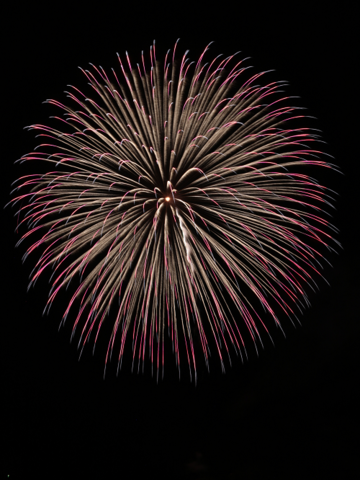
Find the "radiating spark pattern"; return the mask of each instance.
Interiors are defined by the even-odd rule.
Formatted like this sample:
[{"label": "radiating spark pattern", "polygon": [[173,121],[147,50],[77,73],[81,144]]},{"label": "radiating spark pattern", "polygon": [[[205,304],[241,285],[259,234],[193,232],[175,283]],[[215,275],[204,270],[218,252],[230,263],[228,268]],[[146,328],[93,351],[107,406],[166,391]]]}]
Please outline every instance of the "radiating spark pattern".
[{"label": "radiating spark pattern", "polygon": [[[184,348],[191,376],[196,375],[198,353],[202,355],[209,366],[209,330],[224,370],[224,351],[230,360],[230,350],[246,357],[245,337],[251,337],[256,349],[268,327],[253,303],[261,304],[266,315],[280,327],[277,311],[296,319],[294,310],[309,302],[304,289],[319,272],[321,254],[316,247],[320,243],[332,251],[330,229],[336,230],[324,217],[323,205],[330,205],[328,190],[302,171],[303,166],[335,167],[322,159],[323,154],[310,146],[320,140],[314,129],[294,127],[302,116],[299,108],[287,105],[288,97],[279,95],[286,82],[264,83],[267,71],[248,76],[245,60],[237,60],[237,54],[204,62],[210,43],[195,64],[189,62],[186,52],[178,63],[175,58],[177,41],[172,53],[168,50],[164,64],[155,57],[155,41],[150,48],[150,69],[146,70],[144,54],[140,64],[133,66],[127,53],[125,62],[118,56],[121,72],[108,75],[101,66],[83,71],[97,98],[93,101],[74,87],[67,93],[77,110],[53,100],[46,100],[64,111],[64,118],[52,116],[73,133],[38,124],[27,127],[38,132],[44,143],[17,161],[43,160],[53,165],[50,172],[22,177],[12,204],[21,205],[16,215],[29,227],[19,242],[39,230],[42,236],[29,247],[24,257],[39,247],[42,253],[31,275],[29,288],[45,270],[52,270],[50,295],[44,311],[48,311],[58,292],[75,278],[78,284],[63,317],[64,322],[75,302],[79,309],[73,328],[81,330],[79,344],[82,348],[91,335],[95,343],[112,306],[113,326],[104,366],[113,352],[115,339],[119,339],[118,367],[122,362],[126,340],[132,343],[133,361],[140,366],[149,356],[152,372],[164,372],[165,337],[169,335],[180,376],[180,349]],[[195,334],[201,343],[200,353],[194,346]]]}]

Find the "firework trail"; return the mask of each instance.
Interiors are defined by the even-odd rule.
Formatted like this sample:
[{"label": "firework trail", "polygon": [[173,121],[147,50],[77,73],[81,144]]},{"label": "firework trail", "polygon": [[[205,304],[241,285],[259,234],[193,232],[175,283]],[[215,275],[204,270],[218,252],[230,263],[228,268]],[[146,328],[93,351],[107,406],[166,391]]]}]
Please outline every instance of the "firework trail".
[{"label": "firework trail", "polygon": [[14,191],[22,193],[9,203],[18,204],[19,227],[26,222],[29,228],[18,243],[39,230],[41,235],[27,250],[24,259],[38,247],[43,251],[31,275],[29,288],[44,271],[52,270],[50,295],[44,312],[48,312],[58,292],[75,278],[78,284],[63,317],[64,322],[73,304],[79,311],[72,330],[81,329],[79,345],[83,347],[92,334],[95,345],[104,320],[113,305],[114,323],[104,367],[113,352],[115,338],[119,338],[118,368],[122,362],[126,340],[130,335],[134,362],[144,365],[145,357],[149,356],[153,371],[164,373],[165,334],[169,335],[180,374],[180,340],[186,353],[191,377],[197,372],[194,336],[200,339],[202,352],[207,365],[210,352],[206,330],[210,331],[222,365],[224,352],[230,358],[230,350],[246,356],[245,342],[251,337],[255,348],[262,343],[261,334],[268,330],[251,297],[280,328],[277,310],[295,319],[295,308],[301,309],[308,301],[304,288],[319,272],[321,255],[316,247],[323,245],[332,251],[330,229],[335,230],[322,214],[324,205],[330,205],[328,190],[302,171],[303,166],[335,167],[321,159],[322,153],[309,147],[320,138],[313,129],[296,126],[304,118],[296,107],[286,105],[289,98],[278,95],[286,82],[261,83],[267,72],[246,76],[248,67],[234,55],[205,62],[208,45],[195,65],[184,55],[179,63],[175,57],[177,41],[172,53],[168,50],[163,65],[155,56],[155,41],[150,48],[150,70],[146,69],[143,53],[140,65],[132,66],[127,52],[125,62],[118,56],[122,77],[113,70],[109,77],[102,67],[82,70],[97,96],[96,102],[72,86],[67,94],[78,110],[70,108],[54,100],[45,101],[64,110],[64,118],[52,117],[66,127],[64,131],[38,124],[28,126],[46,141],[17,161],[43,160],[53,165],[48,173],[23,176]]}]

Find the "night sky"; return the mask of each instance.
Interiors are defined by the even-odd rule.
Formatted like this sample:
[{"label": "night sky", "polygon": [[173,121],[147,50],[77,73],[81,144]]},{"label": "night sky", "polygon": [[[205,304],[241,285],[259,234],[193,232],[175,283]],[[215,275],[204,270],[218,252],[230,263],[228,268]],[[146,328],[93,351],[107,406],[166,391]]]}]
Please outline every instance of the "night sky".
[{"label": "night sky", "polygon": [[319,119],[312,125],[323,131],[324,151],[334,156],[344,175],[320,171],[316,177],[339,193],[332,221],[341,230],[338,238],[344,249],[327,257],[333,267],[323,269],[330,286],[319,278],[319,292],[310,295],[311,306],[301,318],[302,326],[295,328],[282,316],[286,338],[274,331],[275,348],[268,339],[258,358],[254,351],[245,365],[233,355],[233,364],[223,376],[214,351],[210,376],[201,364],[197,386],[190,382],[186,361],[179,381],[171,352],[165,367],[165,379],[157,384],[147,365],[144,374],[131,373],[127,362],[117,378],[115,360],[103,380],[104,361],[108,337],[101,338],[93,356],[90,343],[79,362],[76,340],[70,344],[71,321],[57,331],[71,292],[63,292],[46,317],[41,316],[49,293],[46,275],[27,293],[28,278],[36,260],[36,253],[23,264],[21,258],[30,242],[14,247],[21,235],[14,232],[17,223],[10,209],[3,210],[2,231],[2,410],[2,473],[12,479],[71,479],[75,478],[124,479],[151,477],[173,479],[258,479],[262,478],[317,479],[336,473],[336,478],[349,478],[357,465],[355,450],[359,450],[358,341],[360,333],[358,307],[359,283],[358,213],[359,179],[357,94],[358,78],[355,74],[355,13],[344,9],[314,9],[301,2],[265,7],[260,2],[245,8],[239,0],[233,7],[222,1],[215,5],[175,2],[148,4],[109,2],[61,4],[15,4],[3,11],[1,114],[3,119],[1,151],[2,167],[2,206],[9,201],[10,184],[19,176],[31,173],[31,166],[20,167],[12,163],[38,144],[34,131],[28,132],[22,128],[33,123],[51,124],[47,117],[59,114],[58,109],[40,103],[50,97],[66,103],[64,91],[70,83],[81,89],[87,83],[77,66],[87,68],[89,61],[106,69],[118,68],[116,53],[128,51],[135,64],[142,49],[147,53],[154,38],[161,53],[172,47],[180,36],[179,53],[190,48],[190,57],[196,60],[207,44],[214,40],[209,57],[241,51],[244,58],[250,55],[254,71],[276,69],[274,80],[289,80],[288,94],[301,96],[297,104],[308,108],[308,114]]}]

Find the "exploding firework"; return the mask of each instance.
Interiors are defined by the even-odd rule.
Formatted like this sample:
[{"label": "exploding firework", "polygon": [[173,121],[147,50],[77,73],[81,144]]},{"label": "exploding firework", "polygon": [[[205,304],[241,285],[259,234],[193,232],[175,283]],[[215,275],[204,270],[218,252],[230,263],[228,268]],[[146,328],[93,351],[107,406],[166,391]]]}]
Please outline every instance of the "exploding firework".
[{"label": "exploding firework", "polygon": [[[19,202],[19,226],[27,221],[28,229],[18,243],[39,230],[42,236],[30,246],[24,256],[39,248],[42,253],[30,277],[29,288],[45,270],[52,270],[52,286],[44,312],[48,312],[58,292],[75,278],[78,282],[63,317],[64,322],[72,306],[79,309],[71,335],[81,325],[79,344],[81,350],[92,334],[95,346],[101,328],[112,307],[113,327],[106,354],[105,367],[114,349],[115,338],[119,339],[118,369],[122,362],[126,340],[131,337],[133,363],[143,364],[149,356],[152,372],[164,371],[164,351],[171,343],[180,375],[180,349],[186,353],[191,378],[196,372],[197,354],[202,354],[209,367],[210,336],[224,370],[224,353],[230,358],[231,349],[243,358],[249,338],[257,350],[263,332],[269,333],[269,320],[280,327],[277,311],[295,320],[295,308],[301,309],[308,301],[304,288],[319,272],[321,255],[316,245],[331,248],[330,223],[323,218],[323,205],[330,205],[328,190],[301,170],[310,166],[335,167],[321,159],[322,153],[309,147],[320,138],[314,130],[296,125],[304,118],[296,107],[286,105],[289,98],[278,95],[286,82],[261,83],[267,72],[248,76],[245,60],[236,61],[237,54],[205,63],[206,48],[197,62],[189,62],[186,52],[178,63],[175,57],[177,42],[172,52],[168,51],[163,64],[155,58],[155,42],[150,48],[150,70],[146,68],[143,53],[140,66],[132,67],[128,53],[124,64],[118,54],[122,77],[113,70],[110,78],[101,66],[83,72],[97,96],[97,103],[73,86],[67,94],[79,110],[72,109],[54,100],[45,101],[64,110],[64,118],[52,117],[66,125],[66,132],[38,124],[26,128],[42,132],[38,136],[48,138],[32,152],[23,156],[19,162],[42,160],[54,165],[48,173],[23,176],[15,190],[28,189],[11,201],[13,205]],[[194,345],[194,337],[199,338],[200,352]],[[261,304],[265,319],[257,312]]]}]

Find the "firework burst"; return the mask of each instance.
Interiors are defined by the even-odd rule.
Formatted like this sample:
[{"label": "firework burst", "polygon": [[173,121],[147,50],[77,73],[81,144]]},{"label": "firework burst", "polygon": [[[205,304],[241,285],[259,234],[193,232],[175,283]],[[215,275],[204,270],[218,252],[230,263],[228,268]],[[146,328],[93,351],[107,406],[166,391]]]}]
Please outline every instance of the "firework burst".
[{"label": "firework burst", "polygon": [[113,328],[106,355],[105,367],[113,351],[115,339],[119,338],[118,367],[122,362],[126,340],[132,343],[133,359],[140,366],[149,355],[152,371],[164,373],[165,336],[169,335],[180,374],[180,336],[191,375],[196,374],[196,352],[194,334],[200,340],[202,353],[208,366],[210,349],[206,330],[210,333],[224,370],[224,353],[230,358],[230,350],[246,357],[245,337],[251,337],[255,346],[262,343],[261,334],[269,331],[254,302],[280,327],[277,311],[295,319],[295,307],[301,309],[308,301],[304,288],[319,272],[321,255],[315,245],[324,245],[331,251],[330,223],[323,218],[323,205],[330,205],[328,190],[303,172],[300,167],[315,166],[334,168],[332,164],[320,159],[324,155],[308,146],[318,141],[318,134],[312,129],[295,126],[302,117],[298,107],[286,105],[289,98],[278,95],[286,82],[261,83],[267,71],[249,76],[244,60],[236,60],[238,54],[205,62],[208,45],[197,62],[189,62],[186,52],[178,63],[175,58],[176,46],[167,52],[164,63],[156,59],[154,43],[150,48],[150,70],[146,68],[144,54],[134,68],[127,53],[125,62],[118,56],[121,72],[108,75],[101,66],[83,72],[97,96],[96,102],[74,87],[67,94],[78,110],[70,108],[54,100],[45,101],[64,110],[64,118],[51,117],[71,128],[71,133],[36,124],[26,128],[38,131],[46,141],[17,161],[43,160],[52,165],[50,172],[22,177],[16,191],[27,189],[10,202],[21,206],[16,215],[29,227],[19,242],[39,230],[42,236],[30,246],[24,256],[37,249],[43,250],[30,278],[29,288],[45,270],[52,270],[50,295],[44,312],[48,312],[58,292],[76,277],[78,283],[63,317],[64,322],[72,306],[79,309],[72,331],[81,329],[79,344],[82,348],[92,335],[95,344],[106,317],[113,304]]}]

